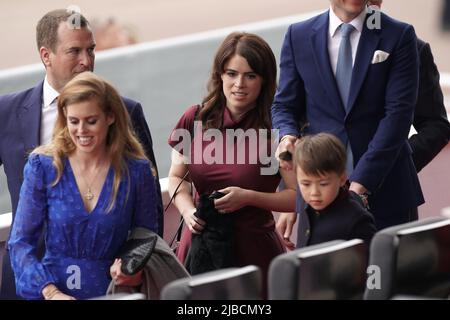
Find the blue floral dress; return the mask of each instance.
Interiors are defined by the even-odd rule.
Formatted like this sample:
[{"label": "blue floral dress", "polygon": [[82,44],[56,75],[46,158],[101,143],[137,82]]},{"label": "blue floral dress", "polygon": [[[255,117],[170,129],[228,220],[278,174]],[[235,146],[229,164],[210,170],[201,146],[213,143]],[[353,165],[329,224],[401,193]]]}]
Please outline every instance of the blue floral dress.
[{"label": "blue floral dress", "polygon": [[[96,206],[90,213],[86,211],[69,161],[65,158],[62,176],[57,185],[51,186],[56,176],[56,171],[52,163],[53,157],[31,154],[24,170],[24,181],[21,188],[19,202],[8,245],[13,269],[15,274],[17,294],[27,299],[43,299],[41,292],[46,285],[53,283],[63,292],[78,299],[82,299],[104,295],[111,279],[109,273],[109,269],[120,247],[127,238],[129,230],[135,227],[144,227],[156,232],[158,228],[157,218],[155,181],[150,169],[150,163],[145,160],[127,160],[129,175],[125,173],[120,184],[115,204],[112,210],[107,212],[113,185],[114,171],[110,168]],[[45,240],[45,254],[41,261],[36,255],[37,242],[46,225]]]}]

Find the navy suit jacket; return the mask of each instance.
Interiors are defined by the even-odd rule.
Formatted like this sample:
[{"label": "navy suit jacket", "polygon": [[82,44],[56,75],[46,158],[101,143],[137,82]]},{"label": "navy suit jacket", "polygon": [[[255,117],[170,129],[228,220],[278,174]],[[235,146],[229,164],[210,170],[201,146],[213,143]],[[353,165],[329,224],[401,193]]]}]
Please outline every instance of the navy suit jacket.
[{"label": "navy suit jacket", "polygon": [[418,173],[424,167],[448,144],[450,137],[450,124],[447,118],[447,113],[444,104],[444,99],[439,80],[440,76],[431,51],[429,44],[419,39],[418,40],[418,49],[420,64],[420,74],[418,98],[414,114],[413,125],[418,133],[411,136],[409,141],[413,151],[413,160]]},{"label": "navy suit jacket", "polygon": [[[381,29],[370,29],[364,24],[355,59],[349,97],[349,113],[343,106],[331,66],[328,51],[328,39],[329,11],[305,21],[291,25],[288,30],[281,50],[279,85],[272,108],[272,118],[274,128],[280,129],[280,137],[289,134],[300,136],[299,123],[305,119],[309,124],[305,130],[307,135],[326,131],[337,136],[345,144],[350,143],[354,159],[354,170],[349,179],[365,186],[372,194],[369,199],[378,229],[412,220],[409,212],[424,202],[422,193],[411,155],[411,149],[407,139],[412,121],[418,86],[418,59],[416,37],[413,27],[393,19],[381,13]],[[387,60],[372,65],[372,59],[376,50],[381,50],[390,54]]]},{"label": "navy suit jacket", "polygon": [[[0,165],[3,164],[6,175],[9,192],[11,197],[13,220],[17,206],[21,187],[23,179],[23,170],[29,154],[32,150],[40,144],[40,130],[43,88],[43,82],[34,87],[21,92],[5,95],[0,97]],[[154,165],[157,171],[155,158],[153,150],[151,135],[142,110],[140,103],[127,98],[123,98],[131,119],[133,127],[138,138],[145,150],[147,156]],[[8,255],[6,255],[3,261],[3,274],[1,294],[1,299],[16,299],[14,281]],[[158,233],[162,236],[164,227],[162,199],[160,190],[159,179],[156,179],[156,189],[158,193]]]}]

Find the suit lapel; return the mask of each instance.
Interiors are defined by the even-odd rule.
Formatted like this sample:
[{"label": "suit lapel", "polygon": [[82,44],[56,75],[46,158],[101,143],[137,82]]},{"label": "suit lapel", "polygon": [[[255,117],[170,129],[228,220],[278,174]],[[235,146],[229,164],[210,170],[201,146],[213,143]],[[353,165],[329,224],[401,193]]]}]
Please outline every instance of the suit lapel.
[{"label": "suit lapel", "polygon": [[367,28],[367,24],[365,22],[364,24],[359,42],[357,52],[353,69],[352,74],[352,78],[349,95],[349,109],[348,107],[349,113],[353,107],[360,90],[365,78],[371,63],[373,54],[378,46],[380,38],[379,30],[371,30]]},{"label": "suit lapel", "polygon": [[43,89],[43,82],[42,82],[34,88],[33,88],[29,98],[18,111],[18,118],[21,128],[22,140],[24,144],[24,150],[26,154],[27,154],[40,144],[40,128],[41,116]]},{"label": "suit lapel", "polygon": [[314,54],[314,58],[319,75],[324,83],[324,87],[331,101],[344,110],[345,109],[341,101],[334,74],[331,67],[328,49],[328,40],[329,12],[327,11],[320,17],[313,29],[311,37],[311,43]]}]

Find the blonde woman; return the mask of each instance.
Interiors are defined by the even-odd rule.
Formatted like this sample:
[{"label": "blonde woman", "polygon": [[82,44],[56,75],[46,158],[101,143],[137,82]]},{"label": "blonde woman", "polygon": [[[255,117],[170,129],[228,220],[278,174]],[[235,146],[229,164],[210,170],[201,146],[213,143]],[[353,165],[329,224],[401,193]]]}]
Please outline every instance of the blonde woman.
[{"label": "blonde woman", "polygon": [[[8,246],[16,281],[17,293],[25,299],[81,299],[104,295],[110,280],[110,268],[120,271],[120,261],[114,260],[119,249],[126,239],[130,229],[134,227],[144,227],[156,232],[158,227],[156,211],[156,197],[155,180],[149,163],[140,144],[130,129],[130,119],[119,95],[112,86],[91,72],[84,72],[73,79],[64,87],[58,99],[58,117],[51,142],[34,150],[30,156],[24,170],[24,181],[21,189],[19,203]],[[121,284],[135,285],[140,283],[140,274],[127,277],[117,272],[113,274]],[[45,224],[45,254],[41,261],[36,255],[36,245]]]}]

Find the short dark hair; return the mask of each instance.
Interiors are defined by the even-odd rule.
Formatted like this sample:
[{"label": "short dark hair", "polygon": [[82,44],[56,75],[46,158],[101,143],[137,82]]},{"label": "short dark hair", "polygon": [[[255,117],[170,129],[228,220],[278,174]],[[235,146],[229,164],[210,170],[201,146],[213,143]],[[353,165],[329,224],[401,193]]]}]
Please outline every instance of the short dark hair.
[{"label": "short dark hair", "polygon": [[327,133],[321,133],[312,135],[303,136],[296,146],[294,157],[294,164],[295,168],[299,167],[307,174],[318,176],[328,173],[334,172],[340,175],[344,173],[346,169],[346,160],[347,162],[346,150],[342,142],[334,135]]},{"label": "short dark hair", "polygon": [[38,50],[42,47],[50,48],[54,52],[56,48],[58,40],[58,29],[61,22],[75,23],[71,20],[76,18],[76,23],[79,23],[79,27],[84,28],[90,25],[89,24],[88,20],[80,13],[66,9],[58,9],[49,12],[44,15],[39,21],[36,28],[36,39]]}]

